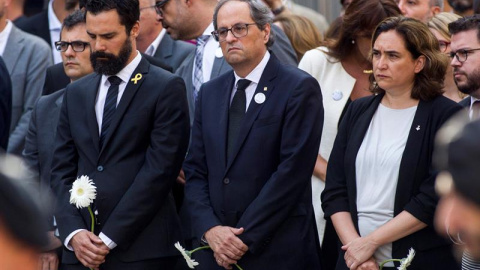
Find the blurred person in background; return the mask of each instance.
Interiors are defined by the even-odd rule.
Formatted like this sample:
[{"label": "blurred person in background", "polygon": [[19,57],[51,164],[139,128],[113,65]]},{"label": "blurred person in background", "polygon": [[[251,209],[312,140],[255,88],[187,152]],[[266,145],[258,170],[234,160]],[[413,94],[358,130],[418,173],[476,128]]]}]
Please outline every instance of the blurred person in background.
[{"label": "blurred person in background", "polygon": [[322,36],[320,32],[310,20],[303,16],[292,14],[282,14],[275,17],[273,21],[278,26],[283,30],[289,39],[297,55],[298,61],[300,61],[305,53],[306,52],[319,46],[322,44]]},{"label": "blurred person in background", "polygon": [[443,11],[444,4],[442,0],[397,0],[398,5],[404,16],[416,19],[426,23],[435,15]]},{"label": "blurred person in background", "polygon": [[[371,95],[369,77],[372,71],[372,67],[369,58],[371,38],[374,29],[380,22],[388,17],[402,15],[394,0],[366,0],[364,1],[353,1],[346,10],[338,39],[327,41],[326,46],[311,50],[306,53],[299,64],[299,68],[304,70],[317,79],[321,86],[325,116],[320,148],[312,178],[313,200],[318,230],[325,261],[330,261],[333,265],[337,262],[335,254],[325,254],[325,252],[336,252],[336,245],[335,232],[329,221],[326,226],[321,207],[320,195],[324,188],[327,171],[327,165],[341,119],[351,102],[359,98]],[[325,234],[325,244],[323,241]],[[328,269],[333,269],[331,265]]]},{"label": "blurred person in background", "polygon": [[462,16],[466,16],[474,14],[473,7],[473,0],[448,0],[448,4],[452,7],[454,13],[459,15]]},{"label": "blurred person in background", "polygon": [[[436,15],[428,22],[428,26],[430,30],[438,40],[439,44],[440,51],[448,56],[452,50],[450,48],[451,38],[450,34],[448,30],[448,24],[462,17],[453,13],[442,12]],[[459,91],[455,83],[453,73],[453,68],[449,66],[445,75],[444,86],[444,96],[445,96],[456,102],[459,102],[465,98],[467,95]]]},{"label": "blurred person in background", "polygon": [[[460,269],[451,252],[451,243],[437,235],[433,227],[433,217],[437,202],[434,187],[435,174],[432,167],[432,152],[436,132],[449,117],[461,110],[461,106],[442,95],[443,79],[449,62],[440,52],[438,42],[426,25],[414,19],[402,17],[393,17],[385,20],[375,29],[371,42],[373,74],[370,79],[373,83],[372,91],[375,95],[353,101],[349,107],[340,126],[328,165],[326,186],[322,196],[322,205],[326,216],[331,218],[337,233],[343,245],[336,269],[377,269],[380,263],[389,259],[406,257],[409,249],[413,248],[417,254],[408,270]],[[399,263],[388,262],[385,269],[394,269]]]}]

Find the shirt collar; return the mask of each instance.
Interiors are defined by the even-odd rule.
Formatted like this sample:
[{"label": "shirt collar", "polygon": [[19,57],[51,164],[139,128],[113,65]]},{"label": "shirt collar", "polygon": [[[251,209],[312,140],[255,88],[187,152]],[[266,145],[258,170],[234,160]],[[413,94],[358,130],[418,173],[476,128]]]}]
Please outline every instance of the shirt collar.
[{"label": "shirt collar", "polygon": [[242,78],[235,73],[237,72],[234,72],[235,80],[235,86],[239,79],[247,79],[251,81],[253,83],[258,84],[260,80],[264,70],[270,58],[270,54],[267,50],[263,58],[259,64],[244,78]]},{"label": "shirt collar", "polygon": [[[118,77],[124,82],[128,84],[129,81],[132,76],[133,73],[139,64],[141,60],[142,56],[141,55],[137,50],[137,54],[135,58],[126,66],[118,73],[115,75]],[[107,80],[109,76],[106,75],[102,75],[102,84],[104,84],[105,85]]]},{"label": "shirt collar", "polygon": [[155,40],[150,44],[145,52],[146,53],[151,56],[153,56],[156,52],[158,48],[160,43],[164,36],[166,32],[165,28],[164,30],[163,28]]},{"label": "shirt collar", "polygon": [[11,21],[7,20],[6,21],[6,27],[0,33],[0,42],[5,42],[7,41],[12,29],[12,25]]},{"label": "shirt collar", "polygon": [[213,22],[211,22],[208,27],[204,30],[203,35],[209,35],[207,36],[212,37],[211,32],[215,30],[214,29]]},{"label": "shirt collar", "polygon": [[51,0],[48,5],[48,14],[49,30],[60,30],[62,26],[62,24],[57,17],[54,12],[53,8],[53,4],[54,0]]}]

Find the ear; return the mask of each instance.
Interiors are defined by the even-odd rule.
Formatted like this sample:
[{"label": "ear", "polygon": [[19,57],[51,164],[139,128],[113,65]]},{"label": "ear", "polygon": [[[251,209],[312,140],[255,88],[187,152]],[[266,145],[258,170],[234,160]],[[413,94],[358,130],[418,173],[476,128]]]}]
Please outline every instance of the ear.
[{"label": "ear", "polygon": [[130,35],[131,36],[135,38],[137,37],[139,33],[140,27],[139,21],[136,21],[136,22],[133,26],[131,30]]},{"label": "ear", "polygon": [[432,17],[441,12],[441,10],[439,6],[433,6],[429,9],[431,9]]},{"label": "ear", "polygon": [[415,61],[414,73],[418,73],[423,70],[424,67],[426,63],[426,58],[424,55],[420,55]]},{"label": "ear", "polygon": [[268,41],[270,37],[271,27],[271,25],[270,24],[266,24],[264,30],[262,31],[264,34],[264,43],[265,45]]}]

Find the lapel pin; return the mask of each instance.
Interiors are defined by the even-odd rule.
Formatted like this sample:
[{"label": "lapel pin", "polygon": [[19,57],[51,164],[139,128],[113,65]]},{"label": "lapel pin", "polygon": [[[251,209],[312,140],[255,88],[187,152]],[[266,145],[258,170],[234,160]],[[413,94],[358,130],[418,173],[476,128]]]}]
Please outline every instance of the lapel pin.
[{"label": "lapel pin", "polygon": [[215,56],[218,58],[222,58],[223,57],[223,53],[221,49],[221,47],[218,47],[215,52]]},{"label": "lapel pin", "polygon": [[335,90],[332,94],[332,96],[333,100],[338,101],[342,99],[343,97],[343,93],[341,91],[337,90]]},{"label": "lapel pin", "polygon": [[137,73],[134,78],[131,79],[132,83],[133,81],[135,85],[136,85],[138,81],[142,79],[142,75],[141,73]]},{"label": "lapel pin", "polygon": [[269,89],[266,87],[264,87],[263,91],[267,91]]},{"label": "lapel pin", "polygon": [[254,98],[254,99],[257,104],[261,104],[265,102],[266,98],[265,94],[261,93],[257,93]]},{"label": "lapel pin", "polygon": [[420,126],[419,124],[416,128],[417,132],[418,131],[420,130]]}]

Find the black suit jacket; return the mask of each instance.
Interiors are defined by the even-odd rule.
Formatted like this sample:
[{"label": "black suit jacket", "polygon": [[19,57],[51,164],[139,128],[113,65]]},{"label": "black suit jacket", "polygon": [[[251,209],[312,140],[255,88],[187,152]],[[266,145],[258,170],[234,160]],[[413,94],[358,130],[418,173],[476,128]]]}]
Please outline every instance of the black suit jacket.
[{"label": "black suit jacket", "polygon": [[[189,121],[184,82],[181,78],[150,64],[143,58],[131,76],[132,80],[140,73],[142,78],[136,83],[129,81],[118,105],[102,149],[99,148],[99,130],[94,107],[101,76],[97,74],[88,75],[68,85],[65,92],[57,130],[55,149],[52,165],[51,180],[58,200],[56,216],[62,242],[71,233],[77,229],[90,229],[90,217],[86,209],[79,210],[69,203],[71,185],[78,176],[87,175],[93,180],[97,188],[95,206],[98,211],[96,234],[102,232],[118,245],[108,256],[116,256],[118,260],[126,262],[152,259],[179,254],[172,244],[180,240],[179,222],[171,192],[171,188],[177,177],[187,149],[189,138]],[[64,263],[77,263],[74,252],[64,251],[63,258]]]},{"label": "black suit jacket", "polygon": [[464,107],[468,109],[470,108],[471,102],[471,98],[472,97],[468,96],[462,100],[457,104],[459,104]]},{"label": "black suit jacket", "polygon": [[26,32],[32,34],[41,38],[45,40],[47,44],[51,45],[51,39],[49,27],[48,14],[48,10],[43,10],[43,11],[30,17],[23,19],[15,24],[17,27]]},{"label": "black suit jacket", "polygon": [[[419,102],[409,134],[400,165],[394,207],[394,217],[404,210],[429,226],[400,240],[393,242],[393,258],[403,258],[407,255],[409,248],[413,247],[419,254],[440,247],[449,248],[449,242],[437,235],[433,227],[433,218],[438,199],[434,189],[435,173],[432,167],[432,157],[435,135],[444,122],[462,108],[458,104],[440,95],[432,101],[427,102],[423,101]],[[326,186],[322,194],[322,207],[327,218],[338,212],[350,212],[355,226],[358,232],[358,216],[356,204],[356,172],[355,168],[356,156],[373,117],[383,97],[382,94],[359,99],[351,103],[341,123],[328,164]],[[411,267],[413,269],[457,269],[453,257],[433,258],[434,252],[428,256],[416,256]],[[338,261],[341,266],[337,265],[337,269],[347,269],[345,263],[344,256],[340,255]],[[339,254],[345,254],[341,250]]]},{"label": "black suit jacket", "polygon": [[[70,82],[70,78],[66,74],[62,63],[58,63],[49,67],[46,72],[46,76],[43,90],[42,95],[48,95],[66,87]],[[148,60],[151,64],[166,70],[172,73],[172,68],[157,58],[142,54],[143,57]]]},{"label": "black suit jacket", "polygon": [[[311,193],[311,177],[319,145],[323,123],[323,111],[321,91],[318,82],[308,74],[296,68],[282,64],[272,54],[256,89],[256,95],[265,95],[266,101],[258,104],[253,98],[246,113],[232,157],[227,163],[226,154],[228,115],[231,92],[235,78],[232,70],[202,85],[198,99],[195,118],[192,130],[192,141],[184,168],[187,177],[186,198],[196,235],[198,239],[210,228],[219,225],[245,228],[245,232],[238,237],[250,248],[238,263],[245,269],[320,269],[318,258]],[[214,260],[212,253],[208,251],[198,255],[199,269],[220,269]]]},{"label": "black suit jacket", "polygon": [[9,132],[12,110],[11,112],[12,96],[12,87],[9,73],[1,56],[0,57],[0,148],[5,151],[7,147],[8,143],[9,136]]}]

